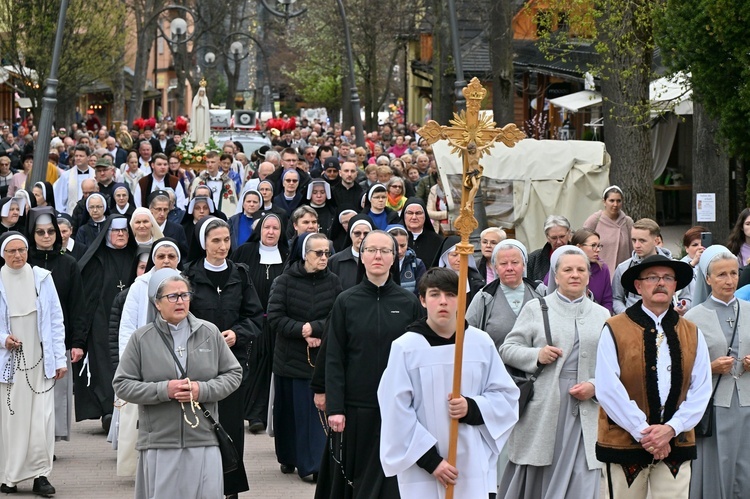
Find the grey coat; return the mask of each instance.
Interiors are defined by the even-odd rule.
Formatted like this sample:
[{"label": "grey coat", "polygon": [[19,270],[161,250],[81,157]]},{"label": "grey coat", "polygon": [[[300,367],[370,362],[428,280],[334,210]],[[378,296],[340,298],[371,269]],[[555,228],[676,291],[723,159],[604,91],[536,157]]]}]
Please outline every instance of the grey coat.
[{"label": "grey coat", "polygon": [[[549,466],[552,462],[557,434],[557,426],[560,403],[559,375],[563,362],[559,357],[555,362],[547,366],[535,383],[534,394],[521,418],[514,428],[509,441],[509,457],[512,462],[520,465]],[[564,357],[574,346],[576,327],[579,334],[578,383],[587,382],[594,383],[594,378],[598,341],[604,323],[610,316],[609,311],[587,298],[578,303],[565,303],[555,293],[545,299],[549,307],[549,320],[553,345],[561,349]],[[536,300],[526,304],[519,315],[514,327],[499,350],[503,362],[527,373],[536,371],[539,352],[546,344],[540,301]],[[582,402],[579,406],[587,463],[590,470],[602,467],[595,457],[599,404],[593,398]]]},{"label": "grey coat", "polygon": [[[126,401],[138,404],[139,414],[139,432],[136,449],[180,448],[218,445],[213,428],[201,412],[195,411],[200,422],[197,428],[191,428],[185,422],[180,402],[168,398],[167,385],[169,380],[179,379],[174,359],[159,335],[165,335],[168,342],[172,345],[172,338],[167,323],[159,316],[154,322],[140,328],[133,333],[122,356],[114,378],[113,384],[116,395]],[[187,377],[198,382],[200,387],[198,401],[218,420],[217,402],[227,397],[239,387],[242,376],[242,368],[216,327],[189,314],[190,334],[187,341]],[[193,422],[195,418],[187,402],[184,406],[188,418]]]},{"label": "grey coat", "polygon": [[[712,361],[720,357],[726,356],[729,347],[728,342],[715,311],[708,308],[703,304],[692,307],[685,315],[685,318],[695,323],[703,334],[709,351],[709,356]],[[722,376],[714,398],[714,406],[730,408],[733,393],[737,388],[740,406],[750,406],[750,375],[746,374],[735,380],[729,373]],[[739,320],[737,324],[737,339],[739,347],[739,352],[733,352],[732,355],[741,359],[750,353],[750,304],[741,300],[736,300],[740,307]],[[712,375],[712,386],[715,387],[719,377],[718,373]]]},{"label": "grey coat", "polygon": [[[499,279],[487,285],[473,298],[466,314],[466,320],[470,325],[487,332],[495,343],[496,348],[500,347],[516,321],[517,317],[509,305],[501,287]],[[524,289],[523,306],[528,302],[540,296],[529,283],[523,282]]]}]

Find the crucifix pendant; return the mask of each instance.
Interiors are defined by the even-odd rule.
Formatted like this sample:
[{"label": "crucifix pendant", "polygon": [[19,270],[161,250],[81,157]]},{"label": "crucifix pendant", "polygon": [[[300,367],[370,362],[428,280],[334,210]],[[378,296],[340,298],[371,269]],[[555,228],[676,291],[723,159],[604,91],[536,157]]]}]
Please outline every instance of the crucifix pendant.
[{"label": "crucifix pendant", "polygon": [[182,359],[183,355],[184,351],[185,353],[185,348],[181,346],[180,346],[176,348],[176,350],[180,358],[181,357]]},{"label": "crucifix pendant", "polygon": [[217,287],[217,293],[220,294],[221,294],[222,290],[218,285]]},{"label": "crucifix pendant", "polygon": [[116,286],[121,292],[126,286],[121,282],[123,281],[119,280],[119,284]]},{"label": "crucifix pendant", "polygon": [[734,319],[730,318],[726,319],[726,320],[728,323],[730,328],[733,328],[734,326]]}]

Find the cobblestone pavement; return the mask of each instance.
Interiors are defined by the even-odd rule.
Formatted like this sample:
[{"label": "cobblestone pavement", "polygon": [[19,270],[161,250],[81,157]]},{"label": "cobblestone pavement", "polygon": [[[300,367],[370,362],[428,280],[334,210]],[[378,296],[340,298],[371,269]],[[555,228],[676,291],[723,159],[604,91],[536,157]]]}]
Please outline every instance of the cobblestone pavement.
[{"label": "cobblestone pavement", "polygon": [[[98,421],[87,421],[73,424],[73,434],[70,442],[57,442],[55,453],[57,457],[49,480],[58,491],[54,497],[65,499],[124,499],[133,497],[134,479],[116,476],[116,453],[108,442]],[[240,498],[277,499],[311,499],[314,495],[314,485],[301,481],[296,474],[288,475],[281,474],[275,458],[273,439],[264,434],[260,435],[246,434],[244,460],[251,489],[248,493],[240,494]],[[32,481],[19,483],[19,493],[13,497],[38,497],[31,494]],[[10,497],[3,494],[0,497]]]}]

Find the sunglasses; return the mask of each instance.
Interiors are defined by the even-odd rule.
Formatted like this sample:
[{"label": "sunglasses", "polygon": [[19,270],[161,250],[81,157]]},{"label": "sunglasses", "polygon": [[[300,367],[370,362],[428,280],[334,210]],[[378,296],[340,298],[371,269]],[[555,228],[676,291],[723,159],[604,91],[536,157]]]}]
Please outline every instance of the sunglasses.
[{"label": "sunglasses", "polygon": [[56,231],[52,228],[50,229],[37,229],[34,231],[36,235],[41,236],[47,235],[50,236],[55,235]]},{"label": "sunglasses", "polygon": [[308,253],[313,253],[319,258],[324,257],[322,256],[329,257],[332,253],[328,250],[308,250]]}]

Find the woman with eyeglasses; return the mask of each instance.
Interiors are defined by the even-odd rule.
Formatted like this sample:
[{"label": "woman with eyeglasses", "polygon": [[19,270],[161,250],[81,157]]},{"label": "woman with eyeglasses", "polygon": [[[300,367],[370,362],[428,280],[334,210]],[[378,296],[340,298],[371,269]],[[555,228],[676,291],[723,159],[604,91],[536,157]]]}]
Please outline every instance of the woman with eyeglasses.
[{"label": "woman with eyeglasses", "polygon": [[228,397],[241,385],[242,368],[227,346],[224,338],[215,325],[194,316],[190,310],[197,300],[192,294],[189,281],[173,269],[162,269],[155,273],[149,283],[149,323],[133,333],[119,363],[113,384],[118,397],[139,406],[140,422],[136,447],[139,452],[135,484],[135,498],[142,499],[157,497],[221,498],[230,474],[223,474],[221,457],[215,431],[205,416],[192,403],[197,401],[216,418],[219,401]]},{"label": "woman with eyeglasses", "polygon": [[47,479],[52,470],[55,439],[54,387],[57,380],[64,379],[68,370],[65,352],[65,330],[60,304],[50,272],[27,263],[29,245],[27,239],[18,232],[12,231],[0,237],[0,350],[0,365],[4,366],[0,376],[0,444],[3,450],[0,454],[0,492],[6,494],[17,493],[19,483],[33,479],[33,493],[48,497],[56,492]]},{"label": "woman with eyeglasses", "polygon": [[[32,235],[29,239],[28,264],[51,272],[51,276],[60,301],[65,327],[65,346],[68,371],[72,370],[71,362],[78,362],[83,357],[86,347],[87,325],[82,278],[75,258],[62,252],[62,239],[59,229],[53,205],[48,207],[31,208],[27,220],[27,232]],[[69,440],[72,421],[73,393],[73,385],[71,375],[57,381],[54,389],[55,399],[55,438],[61,440]]]},{"label": "woman with eyeglasses", "polygon": [[696,439],[697,459],[693,461],[689,496],[694,499],[707,498],[742,498],[750,486],[750,475],[746,471],[750,465],[750,451],[743,438],[750,430],[750,376],[746,373],[750,368],[750,304],[734,296],[739,280],[739,263],[736,256],[726,247],[714,244],[703,251],[699,260],[700,279],[696,282],[693,298],[694,306],[685,314],[685,318],[695,323],[703,334],[710,354],[713,392],[712,400],[715,422],[712,435]]},{"label": "woman with eyeglasses", "polygon": [[326,321],[336,298],[342,290],[338,277],[327,268],[330,253],[328,240],[322,233],[299,236],[290,254],[289,265],[283,274],[276,279],[268,304],[268,320],[271,331],[276,333],[273,365],[275,397],[273,411],[276,456],[282,473],[293,473],[296,469],[300,478],[310,477],[316,482],[325,444],[326,436],[313,401],[313,393],[309,386],[315,365],[318,361],[318,351],[325,332]]},{"label": "woman with eyeglasses", "polygon": [[[190,262],[184,271],[194,290],[194,298],[191,304],[193,314],[198,318],[211,322],[217,326],[232,352],[243,368],[243,380],[240,388],[219,403],[219,420],[232,438],[241,457],[244,449],[244,407],[248,382],[248,348],[252,340],[262,334],[263,310],[251,279],[249,269],[243,264],[237,264],[228,259],[230,248],[230,231],[227,222],[215,217],[205,217],[195,226],[195,234],[201,253],[200,257]],[[232,497],[241,492],[249,490],[244,466],[225,476],[224,490],[225,496]]]},{"label": "woman with eyeglasses", "polygon": [[367,215],[359,214],[352,217],[349,221],[346,241],[347,241],[346,247],[331,257],[328,264],[331,271],[337,275],[341,283],[342,289],[346,290],[354,286],[359,282],[357,272],[360,255],[360,246],[362,241],[373,229],[373,224],[371,219]]},{"label": "woman with eyeglasses", "polygon": [[[175,240],[167,238],[159,238],[151,247],[147,264],[147,271],[135,279],[129,290],[123,306],[118,333],[118,350],[120,358],[133,332],[148,323],[147,311],[149,307],[148,292],[149,283],[154,273],[163,268],[175,269],[180,270],[181,253]],[[119,401],[115,401],[116,405],[120,407],[119,422],[119,434],[117,445],[117,476],[134,476],[136,471],[136,460],[135,447],[138,417],[138,407],[134,404],[123,404]]]},{"label": "woman with eyeglasses", "polygon": [[393,237],[383,231],[376,230],[369,233],[362,242],[358,273],[362,278],[359,284],[341,293],[335,301],[326,333],[325,382],[319,394],[325,393],[321,406],[327,410],[329,431],[329,449],[322,463],[320,480],[316,490],[316,499],[399,498],[397,477],[385,477],[379,457],[380,430],[381,422],[377,394],[377,388],[387,363],[391,342],[403,334],[407,326],[422,316],[422,307],[414,294],[399,285],[399,270],[397,245]]},{"label": "woman with eyeglasses", "polygon": [[601,241],[599,234],[591,229],[581,228],[575,232],[571,240],[570,244],[581,248],[589,259],[591,269],[589,280],[588,289],[595,303],[597,303],[613,313],[612,296],[612,288],[610,274],[608,266],[600,259],[600,255],[603,250],[604,246]]}]

